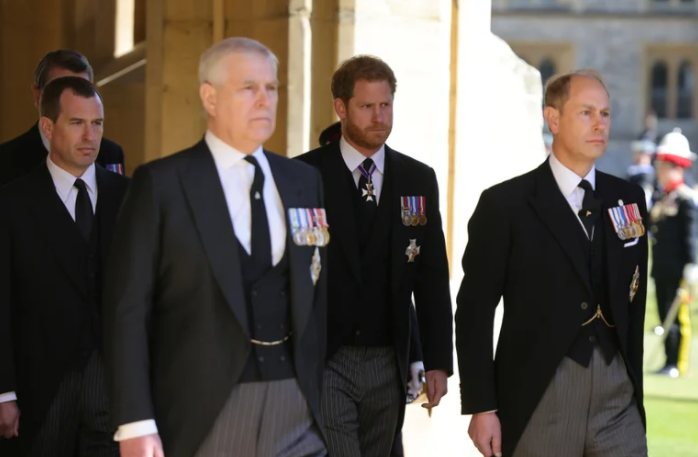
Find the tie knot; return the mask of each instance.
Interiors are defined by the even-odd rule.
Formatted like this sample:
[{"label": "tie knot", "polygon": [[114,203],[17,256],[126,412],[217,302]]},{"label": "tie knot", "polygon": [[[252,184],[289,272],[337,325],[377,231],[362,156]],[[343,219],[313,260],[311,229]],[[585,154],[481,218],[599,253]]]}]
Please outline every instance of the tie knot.
[{"label": "tie knot", "polygon": [[583,179],[578,185],[578,187],[579,187],[586,191],[584,192],[589,192],[593,193],[593,189],[591,185],[587,180]]},{"label": "tie knot", "polygon": [[364,160],[361,165],[363,169],[367,172],[370,172],[371,168],[374,165],[374,161],[370,158],[368,158]]},{"label": "tie knot", "polygon": [[87,189],[86,184],[82,179],[78,178],[74,183],[74,187],[78,189],[80,191],[84,191]]},{"label": "tie knot", "polygon": [[243,159],[245,160],[256,168],[260,167],[259,166],[259,163],[256,158],[251,155],[245,155],[247,156]]}]

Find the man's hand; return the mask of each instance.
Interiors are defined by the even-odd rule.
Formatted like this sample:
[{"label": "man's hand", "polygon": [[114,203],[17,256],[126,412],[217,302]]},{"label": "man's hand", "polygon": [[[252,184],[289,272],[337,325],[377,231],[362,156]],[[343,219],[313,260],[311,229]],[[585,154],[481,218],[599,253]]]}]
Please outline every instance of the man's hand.
[{"label": "man's hand", "polygon": [[439,405],[441,398],[446,395],[448,390],[447,385],[448,378],[446,372],[441,370],[434,370],[426,372],[427,390],[427,396],[429,403],[422,404],[422,408],[430,409]]},{"label": "man's hand", "polygon": [[485,457],[489,457],[493,456],[502,457],[501,446],[501,426],[496,412],[488,412],[473,415],[470,424],[468,432],[470,437],[480,453]]},{"label": "man's hand", "polygon": [[158,434],[153,434],[136,438],[128,439],[120,442],[120,451],[121,457],[164,457],[164,454],[162,444]]},{"label": "man's hand", "polygon": [[16,401],[5,402],[0,403],[0,437],[9,439],[18,435],[19,422],[20,412]]}]

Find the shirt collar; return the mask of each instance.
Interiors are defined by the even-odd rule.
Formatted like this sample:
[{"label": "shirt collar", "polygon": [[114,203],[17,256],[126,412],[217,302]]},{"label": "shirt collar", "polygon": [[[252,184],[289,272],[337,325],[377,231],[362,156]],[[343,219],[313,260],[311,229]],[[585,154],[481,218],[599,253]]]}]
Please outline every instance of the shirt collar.
[{"label": "shirt collar", "polygon": [[[362,154],[349,144],[343,135],[340,140],[340,150],[345,163],[351,172],[354,172],[367,157]],[[383,175],[385,168],[385,145],[382,145],[380,149],[370,158],[373,160],[377,170]]]},{"label": "shirt collar", "polygon": [[[209,130],[207,130],[205,136],[205,141],[211,153],[216,164],[219,168],[226,169],[233,167],[243,160],[244,160],[247,154],[241,152],[226,143],[217,137]],[[259,162],[264,161],[266,162],[262,146],[258,146],[260,147],[252,154]]]},{"label": "shirt collar", "polygon": [[[570,197],[577,188],[582,179],[571,170],[566,167],[558,160],[553,152],[549,156],[549,163],[555,179],[564,197],[566,198]],[[592,168],[585,178],[591,185],[595,191],[595,182],[596,174],[594,165]]]},{"label": "shirt collar", "polygon": [[[47,156],[47,166],[56,188],[57,192],[63,201],[67,201],[68,196],[77,178],[73,175],[57,165]],[[89,192],[96,194],[97,187],[95,166],[93,162],[79,178],[84,181]]]},{"label": "shirt collar", "polygon": [[47,151],[50,151],[50,142],[44,134],[43,130],[41,129],[40,122],[37,126],[39,131],[42,143]]}]

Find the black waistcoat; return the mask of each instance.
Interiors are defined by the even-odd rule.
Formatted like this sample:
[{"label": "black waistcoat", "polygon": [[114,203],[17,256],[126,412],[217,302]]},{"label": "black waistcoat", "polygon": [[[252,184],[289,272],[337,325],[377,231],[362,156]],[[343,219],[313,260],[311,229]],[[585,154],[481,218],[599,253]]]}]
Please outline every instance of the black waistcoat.
[{"label": "black waistcoat", "polygon": [[608,300],[607,277],[607,269],[603,215],[597,219],[594,226],[593,237],[591,242],[581,230],[580,242],[584,249],[586,265],[588,265],[592,291],[594,299],[593,303],[587,303],[587,308],[580,323],[580,329],[573,345],[568,353],[569,357],[585,367],[589,365],[595,344],[599,346],[608,364],[612,361],[618,349],[617,334],[615,328],[608,327],[602,319],[595,319],[586,326],[581,326],[595,315],[599,306],[606,320],[610,325],[615,325]]},{"label": "black waistcoat", "polygon": [[[289,275],[290,267],[287,253],[275,267],[264,271],[258,265],[238,242],[242,276],[247,308],[248,322],[251,338],[259,341],[268,342],[281,340],[291,332]],[[252,350],[239,381],[240,383],[282,380],[295,377],[291,337],[286,342],[273,346],[252,345]]]}]

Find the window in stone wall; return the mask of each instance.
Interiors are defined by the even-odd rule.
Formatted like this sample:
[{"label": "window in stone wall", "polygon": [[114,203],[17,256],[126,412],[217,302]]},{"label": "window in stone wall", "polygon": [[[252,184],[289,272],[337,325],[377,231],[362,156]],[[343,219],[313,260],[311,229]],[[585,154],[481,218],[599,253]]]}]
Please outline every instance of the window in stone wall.
[{"label": "window in stone wall", "polygon": [[690,43],[678,43],[676,44],[654,44],[648,45],[645,51],[645,60],[647,64],[644,77],[644,82],[646,89],[646,107],[655,111],[660,119],[691,119],[698,120],[698,68],[698,44]]},{"label": "window in stone wall", "polygon": [[693,96],[695,85],[695,75],[691,63],[687,61],[683,61],[679,66],[677,86],[677,117],[680,119],[691,119],[693,116]]},{"label": "window in stone wall", "polygon": [[663,118],[667,117],[668,85],[668,70],[666,62],[656,62],[652,68],[651,73],[651,104],[652,108],[659,118]]}]

